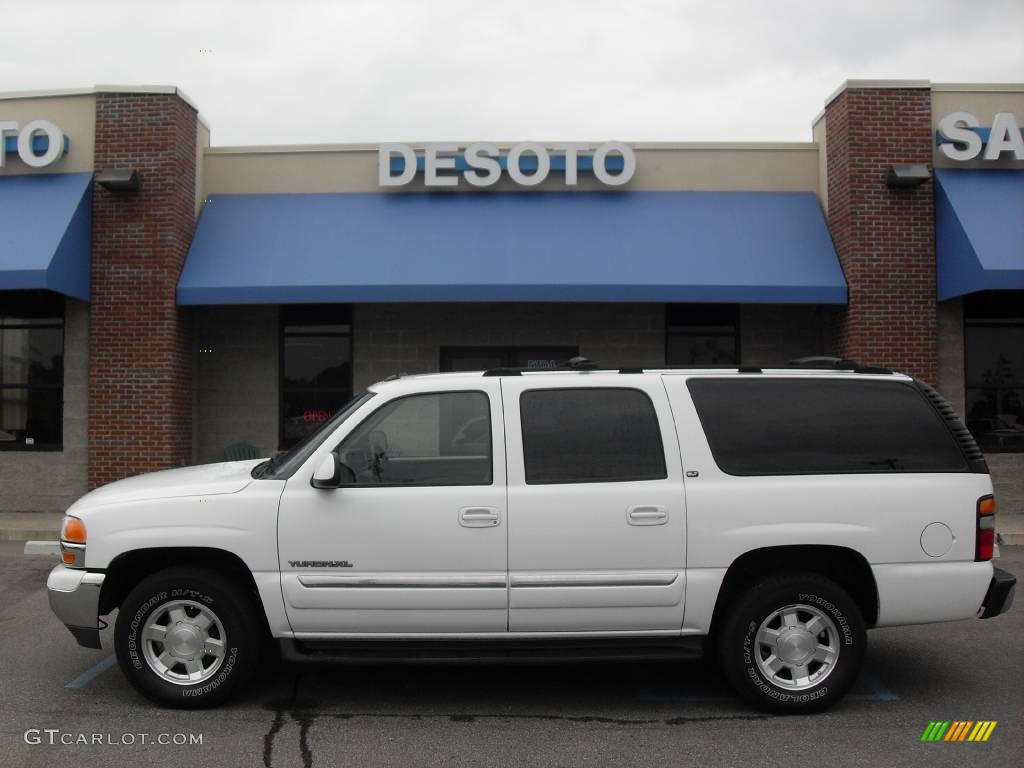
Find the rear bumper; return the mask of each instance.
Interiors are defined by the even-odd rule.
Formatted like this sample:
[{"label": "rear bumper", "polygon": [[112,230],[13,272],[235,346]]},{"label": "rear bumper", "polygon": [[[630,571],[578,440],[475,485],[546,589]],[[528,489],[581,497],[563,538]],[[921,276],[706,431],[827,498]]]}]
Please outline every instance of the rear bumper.
[{"label": "rear bumper", "polygon": [[1016,582],[1015,576],[999,568],[994,568],[993,575],[984,599],[979,617],[983,619],[993,617],[1008,611],[1012,604],[1015,592]]},{"label": "rear bumper", "polygon": [[52,611],[68,628],[81,646],[97,649],[101,648],[98,624],[99,599],[105,575],[101,573],[91,573],[83,570],[68,568],[60,563],[51,572],[47,581],[49,604]]}]

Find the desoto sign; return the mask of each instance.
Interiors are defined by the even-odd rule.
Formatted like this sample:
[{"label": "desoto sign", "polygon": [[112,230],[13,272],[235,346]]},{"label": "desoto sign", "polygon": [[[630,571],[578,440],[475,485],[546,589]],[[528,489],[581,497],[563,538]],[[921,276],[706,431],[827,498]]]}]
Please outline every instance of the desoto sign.
[{"label": "desoto sign", "polygon": [[1014,160],[1024,160],[1024,140],[1019,123],[1013,113],[1003,112],[995,114],[990,128],[982,127],[977,117],[969,112],[954,112],[940,119],[937,140],[939,151],[948,158],[955,161],[965,161],[972,160],[980,156],[985,160],[997,160],[1005,153],[1011,153]]},{"label": "desoto sign", "polygon": [[39,119],[31,121],[20,127],[17,122],[0,120],[0,168],[5,168],[9,137],[16,143],[12,148],[25,165],[35,168],[47,167],[57,161],[65,152],[65,135],[58,126],[48,120]]},{"label": "desoto sign", "polygon": [[576,186],[580,171],[591,171],[598,181],[607,186],[622,186],[630,181],[636,170],[635,154],[629,146],[620,142],[606,142],[595,147],[582,143],[562,143],[546,146],[533,142],[514,143],[505,153],[494,143],[478,142],[470,144],[460,151],[460,145],[444,143],[426,144],[421,156],[409,145],[396,143],[379,145],[378,178],[380,186],[403,186],[409,184],[422,171],[424,185],[428,187],[455,187],[462,181],[474,187],[487,187],[495,185],[505,173],[516,184],[527,187],[540,185],[553,171],[564,172],[565,186]]}]

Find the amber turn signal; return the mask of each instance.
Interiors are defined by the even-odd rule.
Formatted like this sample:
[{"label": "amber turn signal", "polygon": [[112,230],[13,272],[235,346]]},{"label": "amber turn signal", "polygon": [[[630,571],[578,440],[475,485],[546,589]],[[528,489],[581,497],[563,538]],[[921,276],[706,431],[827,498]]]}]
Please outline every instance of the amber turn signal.
[{"label": "amber turn signal", "polygon": [[67,551],[62,553],[62,560],[65,565],[75,565],[77,557],[75,552]]},{"label": "amber turn signal", "polygon": [[979,499],[977,512],[979,516],[993,515],[996,511],[996,504],[994,496],[988,496]]},{"label": "amber turn signal", "polygon": [[68,542],[82,544],[86,544],[86,528],[84,522],[78,518],[67,516],[64,520],[61,533],[61,539]]}]

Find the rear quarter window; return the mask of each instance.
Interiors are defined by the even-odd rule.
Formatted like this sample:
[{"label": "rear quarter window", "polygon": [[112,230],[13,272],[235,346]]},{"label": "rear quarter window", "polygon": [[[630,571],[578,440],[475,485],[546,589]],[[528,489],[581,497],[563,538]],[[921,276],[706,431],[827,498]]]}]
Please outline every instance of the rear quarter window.
[{"label": "rear quarter window", "polygon": [[716,463],[724,472],[734,475],[774,475],[919,472],[968,472],[964,455],[936,411],[913,384],[893,381],[818,379],[710,378],[688,380],[688,387]]}]

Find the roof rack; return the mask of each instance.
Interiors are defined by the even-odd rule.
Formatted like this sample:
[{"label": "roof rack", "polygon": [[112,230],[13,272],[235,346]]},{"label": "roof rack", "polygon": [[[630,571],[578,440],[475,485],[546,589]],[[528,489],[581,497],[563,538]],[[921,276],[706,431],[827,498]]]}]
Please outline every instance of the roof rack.
[{"label": "roof rack", "polygon": [[[845,358],[825,356],[810,356],[790,360],[778,366],[732,365],[710,365],[704,364],[652,366],[648,368],[637,366],[620,367],[616,371],[620,374],[640,374],[647,370],[710,370],[718,368],[729,371],[734,370],[741,374],[762,374],[765,369],[780,368],[845,371],[861,374],[890,375],[894,373],[891,368],[862,365],[856,361]],[[518,376],[528,372],[551,371],[594,371],[599,369],[598,365],[588,358],[579,356],[551,368],[507,367],[490,368],[484,371],[483,375],[488,377],[507,376]]]},{"label": "roof rack", "polygon": [[865,366],[851,359],[827,356],[808,356],[787,361],[782,367],[791,368],[841,370],[864,374],[890,375],[895,372],[891,369],[886,367],[872,366]]},{"label": "roof rack", "polygon": [[[582,356],[575,356],[553,368],[506,367],[493,368],[485,370],[483,376],[515,376],[520,375],[525,372],[540,371],[567,370],[575,370],[586,371],[597,370],[599,366],[590,359]],[[643,369],[636,369],[639,372]]]}]

